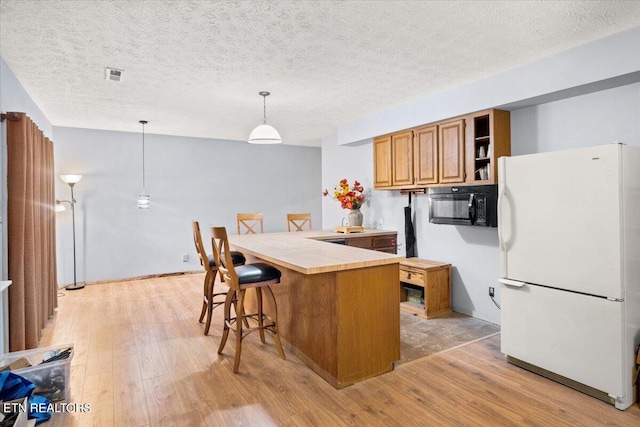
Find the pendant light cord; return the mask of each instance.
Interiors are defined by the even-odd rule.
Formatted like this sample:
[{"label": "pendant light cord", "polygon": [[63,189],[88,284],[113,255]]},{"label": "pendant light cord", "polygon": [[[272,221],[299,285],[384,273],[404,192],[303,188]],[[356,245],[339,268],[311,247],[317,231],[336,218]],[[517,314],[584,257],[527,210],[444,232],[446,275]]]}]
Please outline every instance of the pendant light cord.
[{"label": "pendant light cord", "polygon": [[143,120],[139,120],[142,125],[142,172],[143,190],[143,194],[146,194],[145,169],[145,124],[149,122]]},{"label": "pendant light cord", "polygon": [[270,95],[270,93],[266,91],[262,91],[258,93],[260,94],[258,95],[263,96],[263,125],[267,123],[266,116],[266,97]]},{"label": "pendant light cord", "polygon": [[142,168],[143,188],[143,192],[146,193],[145,172],[145,129],[144,131],[145,126],[143,122],[143,127],[142,152],[143,162]]},{"label": "pendant light cord", "polygon": [[268,95],[262,95],[263,97],[263,124],[266,124],[266,96]]}]

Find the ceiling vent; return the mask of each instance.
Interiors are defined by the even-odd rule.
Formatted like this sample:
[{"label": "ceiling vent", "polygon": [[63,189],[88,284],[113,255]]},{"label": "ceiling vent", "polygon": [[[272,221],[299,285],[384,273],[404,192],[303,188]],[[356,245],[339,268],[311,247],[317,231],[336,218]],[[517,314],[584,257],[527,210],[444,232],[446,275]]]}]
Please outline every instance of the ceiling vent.
[{"label": "ceiling vent", "polygon": [[124,70],[121,70],[113,68],[107,68],[109,67],[105,68],[106,74],[105,78],[108,80],[112,81],[119,82],[122,80],[122,75]]}]

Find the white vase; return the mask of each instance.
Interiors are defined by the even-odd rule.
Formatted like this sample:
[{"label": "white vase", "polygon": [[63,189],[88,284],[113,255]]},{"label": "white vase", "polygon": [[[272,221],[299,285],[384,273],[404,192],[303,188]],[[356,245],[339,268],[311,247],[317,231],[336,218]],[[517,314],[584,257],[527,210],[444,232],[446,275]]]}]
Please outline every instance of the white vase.
[{"label": "white vase", "polygon": [[348,217],[348,225],[351,226],[362,226],[363,220],[363,215],[360,211],[359,209],[352,209],[349,214]]}]

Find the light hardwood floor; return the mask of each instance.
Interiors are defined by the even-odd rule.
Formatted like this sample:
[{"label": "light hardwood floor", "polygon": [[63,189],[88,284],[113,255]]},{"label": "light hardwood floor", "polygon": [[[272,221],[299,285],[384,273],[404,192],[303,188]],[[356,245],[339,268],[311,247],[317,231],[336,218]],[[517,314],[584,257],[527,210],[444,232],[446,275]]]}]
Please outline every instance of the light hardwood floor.
[{"label": "light hardwood floor", "polygon": [[499,335],[402,365],[394,371],[340,390],[333,388],[287,351],[287,361],[279,358],[270,339],[262,346],[257,335],[244,341],[240,374],[232,374],[234,339],[232,335],[224,355],[217,355],[221,326],[221,310],[215,310],[210,335],[203,336],[204,325],[197,322],[200,311],[203,274],[94,285],[78,291],[66,291],[55,317],[47,325],[41,346],[75,343],[75,352],[71,372],[71,402],[91,404],[91,413],[55,414],[48,426],[223,426],[230,425],[261,426],[327,426],[358,425],[369,426],[506,425],[510,426],[611,425],[640,426],[640,409],[635,405],[623,413],[612,406],[506,363],[499,350]]}]

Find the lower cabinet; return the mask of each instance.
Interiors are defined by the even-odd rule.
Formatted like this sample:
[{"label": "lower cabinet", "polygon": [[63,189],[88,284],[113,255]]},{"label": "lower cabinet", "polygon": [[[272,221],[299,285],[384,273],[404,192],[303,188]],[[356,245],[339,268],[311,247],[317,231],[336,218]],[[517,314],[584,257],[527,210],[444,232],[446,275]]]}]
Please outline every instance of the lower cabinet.
[{"label": "lower cabinet", "polygon": [[[450,264],[415,258],[409,258],[400,263],[401,309],[408,312],[414,313],[427,318],[432,318],[444,316],[451,313],[450,298],[451,300],[450,283]],[[410,284],[423,289],[423,299],[420,303],[408,301],[408,292],[402,284]]]}]

